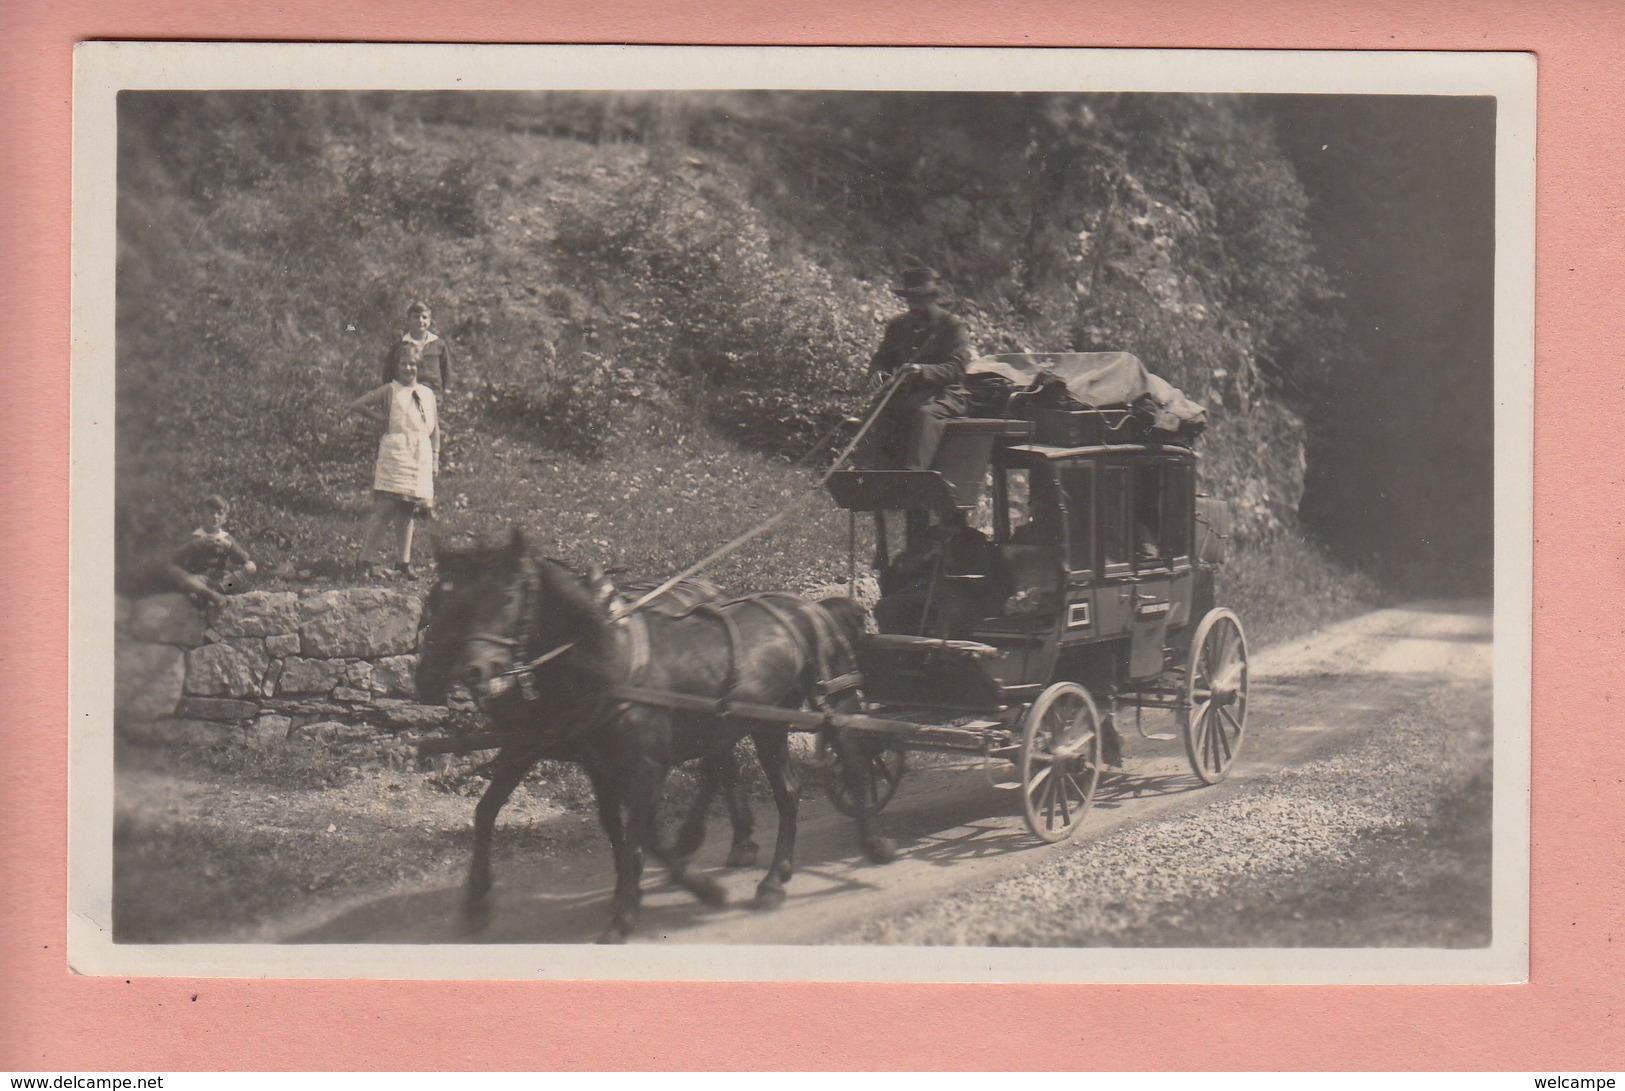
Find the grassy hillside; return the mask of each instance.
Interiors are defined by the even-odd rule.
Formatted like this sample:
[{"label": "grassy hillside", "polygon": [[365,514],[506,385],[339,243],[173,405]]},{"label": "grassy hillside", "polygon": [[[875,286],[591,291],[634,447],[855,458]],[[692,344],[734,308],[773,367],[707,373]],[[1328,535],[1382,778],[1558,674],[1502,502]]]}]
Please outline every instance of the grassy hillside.
[{"label": "grassy hillside", "polygon": [[[681,351],[657,357],[643,350],[636,292],[661,275],[686,277],[693,304],[721,309],[712,324],[733,327],[741,344],[780,336],[739,290],[777,278],[815,302],[796,315],[823,340],[796,350],[782,387],[826,391],[856,385],[887,293],[846,284],[839,308],[817,294],[834,290],[811,263],[769,260],[761,227],[748,240],[764,248],[754,269],[723,269],[721,286],[694,283],[706,239],[689,240],[682,267],[606,276],[579,252],[612,245],[617,230],[647,238],[648,225],[619,223],[601,206],[621,187],[649,180],[651,152],[641,145],[598,146],[547,136],[499,137],[453,124],[417,124],[404,136],[385,117],[341,140],[329,135],[259,168],[240,150],[224,167],[214,161],[248,139],[263,139],[269,121],[234,108],[208,127],[213,157],[194,163],[132,138],[121,166],[118,427],[120,557],[127,565],[187,528],[194,499],[216,489],[235,498],[235,524],[319,574],[345,553],[365,508],[373,444],[372,425],[343,417],[344,403],[376,384],[382,351],[398,334],[406,300],[427,298],[455,352],[454,390],[446,404],[445,533],[475,535],[511,519],[533,526],[542,540],[584,546],[610,535],[652,551],[629,562],[663,565],[687,538],[662,517],[701,519],[709,543],[736,504],[747,518],[801,483],[727,441],[727,432],[772,429],[775,387],[697,370]],[[637,485],[670,501],[638,509],[638,529],[572,520],[572,498],[610,501],[637,475],[637,451],[670,477]],[[731,247],[744,237],[737,181],[722,164],[681,162],[665,186],[706,193]],[[703,489],[710,512],[682,512],[698,496],[694,480],[720,474],[730,487]],[[704,224],[709,211],[663,201],[660,206]],[[650,312],[651,326],[674,322]]]},{"label": "grassy hillside", "polygon": [[[762,98],[153,94],[120,99],[117,528],[121,574],[128,580],[193,525],[196,498],[217,490],[234,498],[233,525],[261,561],[322,579],[354,556],[368,505],[374,426],[342,415],[346,402],[373,386],[409,299],[427,299],[455,352],[436,540],[441,545],[522,527],[549,552],[663,576],[793,502],[804,513],[715,570],[734,588],[805,586],[844,577],[848,526],[789,463],[842,414],[863,404],[863,367],[897,301],[887,289],[904,252],[920,253],[952,275],[979,350],[1128,348],[1210,406],[1213,423],[1204,442],[1205,487],[1233,501],[1243,533],[1258,543],[1289,543],[1303,476],[1303,429],[1272,380],[1291,302],[1314,286],[1306,251],[1259,249],[1292,237],[1290,177],[1232,161],[1260,132],[1224,113],[1157,121],[1146,153],[1112,148],[1126,122],[1102,105],[1062,120],[1119,161],[1109,193],[1087,178],[1042,208],[1024,178],[1060,169],[1041,162],[976,181],[977,149],[962,149],[948,183],[904,171],[855,99],[808,122],[797,104]],[[1301,550],[1311,583],[1342,579]]]}]

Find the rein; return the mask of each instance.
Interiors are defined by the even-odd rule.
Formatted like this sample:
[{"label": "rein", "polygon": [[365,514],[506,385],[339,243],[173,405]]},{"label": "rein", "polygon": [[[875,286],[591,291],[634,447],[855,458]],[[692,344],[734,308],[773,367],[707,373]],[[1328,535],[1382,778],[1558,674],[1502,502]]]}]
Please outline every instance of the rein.
[{"label": "rein", "polygon": [[[721,719],[740,714],[751,720],[761,718],[757,705],[735,701],[735,692],[740,683],[739,653],[746,642],[734,614],[741,609],[753,607],[764,612],[788,639],[804,689],[803,700],[827,716],[838,698],[862,685],[846,635],[823,606],[779,592],[766,592],[718,603],[704,602],[688,607],[674,618],[704,617],[720,624],[724,633],[727,663],[720,694],[712,697],[650,689],[641,681],[651,661],[651,634],[644,613],[636,608],[608,625],[616,646],[615,681],[606,680],[590,706],[566,713],[557,730],[515,739],[503,736],[499,745],[560,746],[633,707],[641,705],[707,712]],[[516,696],[527,705],[542,700],[535,674],[539,668],[570,653],[588,639],[579,636],[493,674],[477,701],[491,714],[497,711],[493,704]],[[517,591],[516,637],[482,629],[467,636],[465,641],[492,644],[524,655],[535,646],[537,622],[535,614],[541,579],[534,560],[527,555],[521,563]]]},{"label": "rein", "polygon": [[[479,641],[525,652],[529,651],[534,641],[534,625],[532,602],[538,578],[533,561],[527,556],[522,561],[520,586],[520,636],[514,637],[483,631],[471,634],[465,639],[469,642]],[[528,660],[517,663],[494,675],[493,679],[517,679],[523,698],[532,702],[538,699],[531,676],[536,669],[574,649],[581,641],[574,640],[556,646]]]},{"label": "rein", "polygon": [[[631,605],[633,611],[641,608],[685,579],[698,573],[752,540],[768,532],[795,513],[796,498],[792,504],[755,527],[741,534],[642,596]],[[856,434],[837,457],[827,472],[802,495],[807,496],[824,488],[827,483],[843,466],[909,376],[900,369],[883,390]]]},{"label": "rein", "polygon": [[[530,651],[535,642],[534,598],[538,592],[539,577],[532,559],[528,555],[522,561],[519,610],[520,618],[520,635],[515,637],[484,631],[474,632],[464,639],[469,642],[478,641],[518,650],[520,654]],[[492,675],[492,681],[507,680],[515,683],[523,700],[530,704],[540,699],[533,674],[542,666],[569,653],[583,643],[581,637],[557,645],[529,659],[514,664]],[[637,612],[628,612],[608,623],[624,641],[628,661],[623,668],[630,678],[640,674],[649,661],[649,641],[645,619]],[[502,696],[502,692],[489,692],[479,701],[483,707],[490,699]]]},{"label": "rein", "polygon": [[[528,673],[554,659],[565,654],[577,646],[580,641],[570,641],[528,661],[511,667],[505,671],[501,672],[497,677],[507,677],[519,674]],[[470,639],[482,639],[480,636]]]}]

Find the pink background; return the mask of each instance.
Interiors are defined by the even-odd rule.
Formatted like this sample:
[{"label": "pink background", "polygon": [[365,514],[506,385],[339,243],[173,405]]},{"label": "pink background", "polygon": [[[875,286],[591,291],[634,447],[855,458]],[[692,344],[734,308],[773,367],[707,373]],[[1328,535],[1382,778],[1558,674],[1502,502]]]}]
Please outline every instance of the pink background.
[{"label": "pink background", "polygon": [[[1155,5],[1028,0],[921,4],[892,0],[808,0],[792,5],[727,0],[682,13],[653,1],[559,3],[287,0],[282,3],[13,0],[0,6],[4,154],[0,158],[10,368],[1,405],[0,722],[5,723],[0,806],[0,1070],[733,1068],[1442,1069],[1618,1070],[1625,1061],[1625,927],[1621,907],[1625,734],[1611,698],[1621,687],[1624,564],[1619,496],[1621,305],[1625,243],[1618,146],[1625,129],[1620,48],[1625,40],[1625,4],[1615,0],[1291,3],[1284,0],[1167,0]],[[1228,47],[1535,51],[1540,62],[1531,984],[1507,987],[1073,987],[578,983],[399,983],[77,978],[65,970],[68,331],[71,45],[83,38],[347,39],[351,40]]]}]

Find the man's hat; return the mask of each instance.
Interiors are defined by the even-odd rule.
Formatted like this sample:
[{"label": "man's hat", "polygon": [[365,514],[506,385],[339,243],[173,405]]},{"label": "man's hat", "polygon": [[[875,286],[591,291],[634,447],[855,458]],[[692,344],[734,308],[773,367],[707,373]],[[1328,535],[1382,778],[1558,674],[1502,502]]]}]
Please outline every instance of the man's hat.
[{"label": "man's hat", "polygon": [[901,277],[901,284],[893,289],[894,294],[904,298],[934,297],[942,295],[945,290],[935,270],[928,267],[919,266],[905,269]]}]

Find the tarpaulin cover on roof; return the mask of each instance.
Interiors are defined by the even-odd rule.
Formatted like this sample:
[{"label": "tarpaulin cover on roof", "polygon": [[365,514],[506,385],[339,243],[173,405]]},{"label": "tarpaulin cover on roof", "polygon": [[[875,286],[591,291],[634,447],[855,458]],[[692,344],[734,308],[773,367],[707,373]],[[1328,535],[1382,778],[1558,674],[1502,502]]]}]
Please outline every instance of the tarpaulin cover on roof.
[{"label": "tarpaulin cover on roof", "polygon": [[1205,422],[1205,410],[1166,381],[1148,371],[1137,357],[1127,352],[1069,352],[1065,353],[1014,353],[993,355],[973,360],[967,368],[968,374],[992,374],[1002,376],[1021,388],[1031,387],[1047,374],[1063,381],[1070,396],[1083,405],[1091,407],[1129,405],[1148,393],[1160,406],[1185,423]]}]

